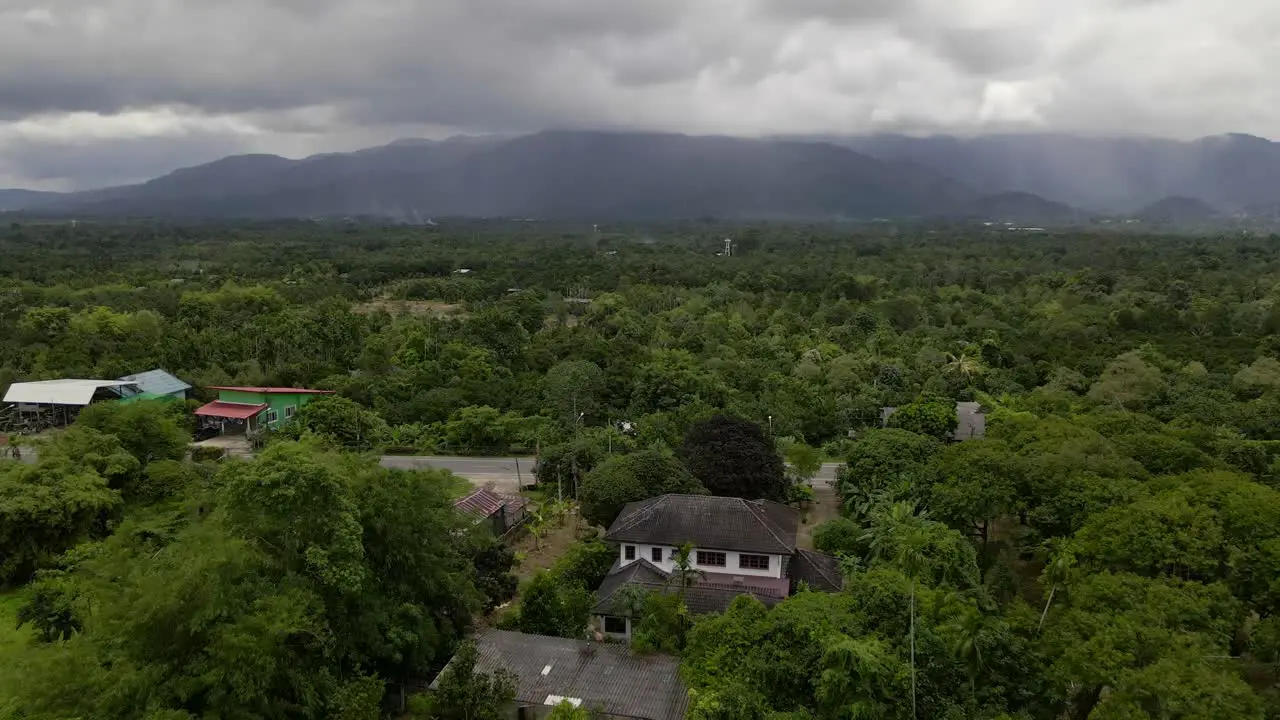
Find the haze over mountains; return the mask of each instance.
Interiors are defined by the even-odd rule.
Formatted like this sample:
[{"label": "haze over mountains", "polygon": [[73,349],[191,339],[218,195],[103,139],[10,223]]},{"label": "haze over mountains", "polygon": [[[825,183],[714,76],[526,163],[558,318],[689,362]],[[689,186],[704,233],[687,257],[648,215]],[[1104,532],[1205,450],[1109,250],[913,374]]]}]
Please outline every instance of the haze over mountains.
[{"label": "haze over mountains", "polygon": [[1057,134],[997,135],[971,138],[895,136],[752,139],[671,134],[550,131],[520,137],[459,137],[444,141],[408,140],[350,153],[331,153],[294,161],[273,155],[243,155],[177,171],[142,184],[67,194],[0,190],[0,209],[84,215],[207,218],[260,218],[370,216],[412,221],[441,216],[631,219],[698,217],[804,219],[946,216],[1065,224],[1098,212],[1182,221],[1210,218],[1219,213],[1273,214],[1280,203],[1280,145],[1253,136],[1227,135],[1191,141],[1133,138],[1087,138]]}]

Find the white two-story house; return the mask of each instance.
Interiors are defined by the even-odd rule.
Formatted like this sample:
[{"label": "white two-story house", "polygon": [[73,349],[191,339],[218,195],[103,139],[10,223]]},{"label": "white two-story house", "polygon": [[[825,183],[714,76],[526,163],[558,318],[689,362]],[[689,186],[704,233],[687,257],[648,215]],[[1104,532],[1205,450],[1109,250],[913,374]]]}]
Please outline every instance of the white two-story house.
[{"label": "white two-story house", "polygon": [[595,612],[599,629],[612,636],[630,636],[631,611],[621,606],[626,586],[639,586],[649,591],[672,592],[677,553],[684,544],[691,544],[690,565],[694,572],[692,585],[685,592],[685,602],[692,614],[723,611],[738,595],[750,594],[770,606],[789,596],[795,584],[802,581],[819,590],[839,589],[842,580],[833,557],[795,548],[800,511],[780,503],[711,496],[670,494],[626,505],[604,537],[618,546],[618,561],[597,592]]}]

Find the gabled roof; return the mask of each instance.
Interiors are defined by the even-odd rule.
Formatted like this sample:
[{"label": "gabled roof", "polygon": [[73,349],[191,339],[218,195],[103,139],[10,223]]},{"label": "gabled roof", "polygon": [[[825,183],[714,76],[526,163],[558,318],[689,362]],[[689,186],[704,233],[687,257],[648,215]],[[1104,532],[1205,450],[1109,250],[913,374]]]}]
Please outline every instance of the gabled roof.
[{"label": "gabled roof", "polygon": [[698,548],[727,550],[765,554],[790,555],[794,551],[799,514],[795,509],[769,501],[749,501],[737,498],[695,495],[668,494],[642,501],[627,504],[604,536],[609,541],[679,546],[687,542]]},{"label": "gabled roof", "polygon": [[167,395],[188,390],[192,386],[173,375],[162,369],[156,369],[123,377],[119,380],[136,383],[143,393],[152,393],[156,395]]},{"label": "gabled roof", "polygon": [[4,402],[35,404],[45,404],[83,406],[90,404],[98,391],[105,388],[117,389],[134,384],[127,381],[115,381],[88,379],[58,379],[52,380],[18,383],[11,384],[4,397]]},{"label": "gabled roof", "polygon": [[[690,614],[699,615],[724,612],[735,599],[742,595],[752,595],[770,608],[789,595],[789,582],[785,579],[710,573],[699,573],[685,590],[684,602]],[[625,588],[635,586],[647,591],[674,594],[679,590],[670,575],[648,561],[642,559],[617,569],[604,579],[596,594],[596,603],[591,612],[596,615],[631,616],[632,609],[626,606]]]},{"label": "gabled roof", "polygon": [[[513,674],[517,680],[516,702],[526,705],[554,705],[564,699],[591,710],[600,710],[610,715],[647,720],[682,720],[688,707],[688,692],[679,675],[678,658],[660,654],[637,655],[624,644],[592,642],[498,630],[485,630],[475,638],[477,650],[476,673],[489,673],[505,670]],[[438,675],[431,688],[440,681]]]},{"label": "gabled roof", "polygon": [[486,488],[482,488],[456,501],[453,506],[461,512],[482,519],[490,517],[504,507],[511,506],[516,509],[527,504],[527,500],[521,497],[501,494]]},{"label": "gabled roof", "polygon": [[669,577],[667,573],[646,559],[641,559],[621,567],[615,566],[602,582],[595,594],[597,599],[597,608],[604,607],[611,607],[616,595],[626,586],[630,584],[638,584],[643,586],[656,588],[667,584]]},{"label": "gabled roof", "polygon": [[334,394],[334,391],[284,387],[242,386],[209,386],[210,390],[265,394],[312,394],[323,395]]},{"label": "gabled roof", "polygon": [[814,551],[799,549],[793,557],[789,569],[792,580],[797,583],[803,581],[813,590],[824,592],[838,592],[843,588],[844,578],[837,559],[829,555]]}]

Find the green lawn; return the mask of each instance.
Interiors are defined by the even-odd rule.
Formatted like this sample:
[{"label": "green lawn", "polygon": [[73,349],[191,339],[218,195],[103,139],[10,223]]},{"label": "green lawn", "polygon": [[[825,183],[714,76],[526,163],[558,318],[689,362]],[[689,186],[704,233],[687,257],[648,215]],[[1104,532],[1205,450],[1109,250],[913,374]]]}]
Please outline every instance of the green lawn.
[{"label": "green lawn", "polygon": [[17,612],[22,600],[19,593],[10,591],[0,593],[0,719],[9,717],[5,698],[12,697],[7,683],[11,682],[11,666],[18,652],[27,642],[31,636],[29,628],[17,629],[16,624]]}]

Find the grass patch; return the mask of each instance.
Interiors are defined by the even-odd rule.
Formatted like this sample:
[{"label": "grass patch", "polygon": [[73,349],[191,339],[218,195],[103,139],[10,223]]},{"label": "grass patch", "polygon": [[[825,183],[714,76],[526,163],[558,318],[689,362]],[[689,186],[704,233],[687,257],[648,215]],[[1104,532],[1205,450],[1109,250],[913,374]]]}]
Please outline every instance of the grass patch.
[{"label": "grass patch", "polygon": [[26,646],[32,637],[32,632],[29,627],[17,628],[17,613],[23,601],[21,594],[17,591],[0,592],[0,718],[9,717],[5,698],[12,698],[14,694],[13,689],[8,684],[12,682],[14,666],[22,649]]}]

